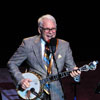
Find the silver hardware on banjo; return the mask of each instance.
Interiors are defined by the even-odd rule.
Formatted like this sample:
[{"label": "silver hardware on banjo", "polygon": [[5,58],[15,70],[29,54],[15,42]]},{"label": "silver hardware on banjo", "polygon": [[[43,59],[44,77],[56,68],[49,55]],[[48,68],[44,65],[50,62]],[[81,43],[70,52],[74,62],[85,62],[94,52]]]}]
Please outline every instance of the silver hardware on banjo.
[{"label": "silver hardware on banjo", "polygon": [[[22,74],[24,78],[27,78],[32,80],[32,82],[30,82],[30,87],[26,88],[28,89],[23,90],[19,87],[21,86],[17,86],[17,92],[20,97],[26,100],[27,99],[32,100],[30,99],[34,100],[35,100],[35,99],[40,97],[43,91],[43,88],[46,83],[50,83],[50,82],[59,80],[59,78],[63,78],[69,76],[70,74],[70,72],[66,71],[59,73],[59,76],[58,74],[56,75],[51,75],[44,79],[41,78],[41,76],[34,72],[30,73],[32,72],[24,73]],[[92,61],[94,62],[90,62],[88,65],[84,65],[77,70],[84,71],[95,70],[98,63],[98,61]]]}]

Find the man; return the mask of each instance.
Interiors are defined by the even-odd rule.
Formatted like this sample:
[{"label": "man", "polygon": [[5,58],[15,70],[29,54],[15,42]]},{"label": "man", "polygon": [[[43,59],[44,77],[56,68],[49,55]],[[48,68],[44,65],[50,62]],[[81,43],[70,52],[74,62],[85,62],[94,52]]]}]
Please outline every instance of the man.
[{"label": "man", "polygon": [[[50,53],[49,57],[49,61],[53,63],[52,64],[48,63],[50,64],[48,65],[52,65],[46,68],[44,64],[44,59],[45,47],[46,49],[45,44],[49,43],[51,39],[56,37],[56,33],[57,27],[56,21],[54,17],[48,14],[43,16],[38,19],[38,29],[39,35],[38,35],[24,39],[22,43],[14,54],[8,62],[8,65],[9,71],[14,78],[17,84],[20,84],[23,89],[25,89],[29,87],[32,80],[28,79],[24,79],[22,76],[22,73],[19,71],[18,66],[20,66],[24,60],[28,60],[27,61],[30,66],[29,70],[37,73],[41,75],[43,77],[41,78],[46,78],[47,74],[52,75],[58,74],[57,73],[62,71],[64,67],[65,66],[67,70],[70,70],[73,72],[71,72],[70,75],[76,79],[76,77],[80,75],[82,73],[78,70],[79,71],[73,71],[71,70],[79,69],[76,66],[73,59],[72,54],[72,52],[68,42],[60,39],[55,39],[57,40],[56,47],[56,51],[54,52],[55,60],[56,58],[57,68],[55,66],[55,62],[52,56],[54,56]],[[52,82],[51,81],[49,88],[50,93],[48,95],[48,93],[44,91],[43,93],[42,100],[64,100],[64,96],[61,85],[59,81],[60,80]],[[48,69],[50,69],[49,72],[51,73],[48,73]],[[58,67],[58,71],[57,70]]]}]

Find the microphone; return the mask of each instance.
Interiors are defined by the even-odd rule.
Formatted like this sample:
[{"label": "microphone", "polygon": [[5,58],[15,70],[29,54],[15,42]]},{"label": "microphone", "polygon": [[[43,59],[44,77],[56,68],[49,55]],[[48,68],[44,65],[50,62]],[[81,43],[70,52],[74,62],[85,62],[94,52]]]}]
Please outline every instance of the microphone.
[{"label": "microphone", "polygon": [[56,38],[52,38],[49,43],[49,48],[51,53],[55,53],[56,49],[57,39]]}]

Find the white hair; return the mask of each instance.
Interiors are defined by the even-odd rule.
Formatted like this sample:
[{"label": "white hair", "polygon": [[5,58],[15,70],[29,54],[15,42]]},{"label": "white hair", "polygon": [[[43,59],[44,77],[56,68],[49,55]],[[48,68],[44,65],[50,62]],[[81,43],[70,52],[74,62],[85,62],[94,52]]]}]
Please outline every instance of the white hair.
[{"label": "white hair", "polygon": [[49,14],[48,14],[41,16],[38,20],[38,27],[42,27],[43,23],[44,18],[45,19],[49,19],[53,21],[56,25],[57,26],[55,18],[51,15]]}]

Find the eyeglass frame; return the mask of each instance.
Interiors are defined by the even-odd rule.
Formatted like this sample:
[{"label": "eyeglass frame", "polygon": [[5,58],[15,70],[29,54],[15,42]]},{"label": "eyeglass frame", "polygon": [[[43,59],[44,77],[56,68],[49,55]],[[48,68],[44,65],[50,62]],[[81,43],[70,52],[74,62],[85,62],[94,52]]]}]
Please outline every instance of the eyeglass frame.
[{"label": "eyeglass frame", "polygon": [[43,29],[41,30],[48,31],[49,32],[54,30],[56,33],[57,28],[50,28],[52,29],[49,28],[39,27]]}]

